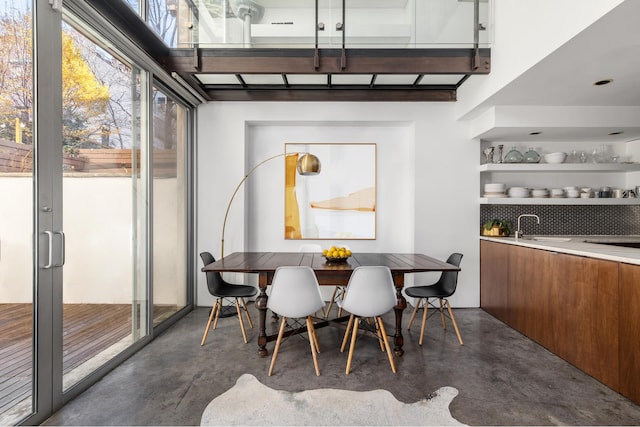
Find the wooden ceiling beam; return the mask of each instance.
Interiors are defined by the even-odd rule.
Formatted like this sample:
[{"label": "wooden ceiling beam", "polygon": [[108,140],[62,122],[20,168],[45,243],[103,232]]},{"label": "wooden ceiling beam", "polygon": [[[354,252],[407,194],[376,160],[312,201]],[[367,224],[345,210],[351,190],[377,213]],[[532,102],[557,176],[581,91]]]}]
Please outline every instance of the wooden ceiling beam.
[{"label": "wooden ceiling beam", "polygon": [[342,69],[340,51],[336,49],[321,50],[319,66],[314,67],[313,49],[197,49],[197,60],[194,60],[194,49],[173,49],[169,56],[162,57],[161,62],[168,72],[189,73],[244,74],[396,74],[488,74],[490,70],[490,53],[488,49],[480,49],[480,67],[474,68],[475,51],[470,49],[348,49],[346,67]]},{"label": "wooden ceiling beam", "polygon": [[391,90],[371,89],[333,89],[299,89],[255,90],[249,89],[243,90],[205,89],[208,99],[214,101],[315,101],[319,102],[326,101],[360,101],[383,102],[387,101],[424,102],[449,102],[456,101],[456,89],[395,89]]}]

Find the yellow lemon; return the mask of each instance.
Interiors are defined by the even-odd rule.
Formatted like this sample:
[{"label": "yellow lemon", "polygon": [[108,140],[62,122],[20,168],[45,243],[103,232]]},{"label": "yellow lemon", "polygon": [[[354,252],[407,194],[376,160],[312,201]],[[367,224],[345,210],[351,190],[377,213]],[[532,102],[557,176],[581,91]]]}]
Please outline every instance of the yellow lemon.
[{"label": "yellow lemon", "polygon": [[332,250],[331,256],[334,257],[338,257],[338,252],[339,251],[335,250],[333,252]]},{"label": "yellow lemon", "polygon": [[350,257],[352,255],[352,251],[350,250],[346,250],[345,253],[347,257]]},{"label": "yellow lemon", "polygon": [[340,250],[338,253],[339,257],[343,258],[344,256],[345,258],[345,252],[344,250]]},{"label": "yellow lemon", "polygon": [[326,249],[323,250],[323,255],[326,255],[324,256],[328,255],[329,251]]}]

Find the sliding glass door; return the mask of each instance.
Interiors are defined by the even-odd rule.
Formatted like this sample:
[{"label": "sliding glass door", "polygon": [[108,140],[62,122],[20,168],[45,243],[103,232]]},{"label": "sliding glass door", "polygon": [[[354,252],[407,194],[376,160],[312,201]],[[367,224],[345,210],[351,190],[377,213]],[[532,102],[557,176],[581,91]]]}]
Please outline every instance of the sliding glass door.
[{"label": "sliding glass door", "polygon": [[65,242],[65,258],[63,280],[63,367],[63,390],[67,390],[137,341],[148,334],[147,313],[146,246],[147,188],[145,176],[147,172],[146,147],[143,142],[148,134],[146,108],[148,77],[117,51],[109,50],[98,44],[99,38],[86,28],[75,27],[64,22],[62,34],[62,114],[63,120],[62,161],[63,226]]},{"label": "sliding glass door", "polygon": [[157,325],[163,320],[182,309],[188,304],[187,273],[187,259],[184,255],[187,251],[187,179],[186,167],[189,110],[166,90],[156,83],[152,89],[153,147],[151,153],[151,161],[153,169],[153,277],[153,326]]},{"label": "sliding glass door", "polygon": [[[151,339],[153,327],[189,305],[188,204],[189,175],[187,159],[191,109],[153,75],[149,64],[120,49],[86,17],[53,7],[48,0],[18,0],[0,4],[0,222],[0,425],[41,423],[49,415]],[[82,2],[69,2],[80,9],[89,7]]]},{"label": "sliding glass door", "polygon": [[33,8],[30,2],[5,2],[0,8],[0,80],[0,425],[14,424],[34,411],[33,389],[34,383],[34,269],[33,237],[34,223],[34,166],[35,148],[33,136],[34,97],[33,92]]}]

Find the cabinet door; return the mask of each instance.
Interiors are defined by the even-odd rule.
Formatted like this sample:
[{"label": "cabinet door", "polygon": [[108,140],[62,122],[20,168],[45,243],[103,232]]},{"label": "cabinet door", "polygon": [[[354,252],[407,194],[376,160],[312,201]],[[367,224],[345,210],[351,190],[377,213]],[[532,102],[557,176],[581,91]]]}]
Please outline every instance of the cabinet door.
[{"label": "cabinet door", "polygon": [[640,330],[640,266],[620,264],[619,311],[620,319],[619,326],[619,344],[620,392],[640,405],[640,340],[637,335]]},{"label": "cabinet door", "polygon": [[546,346],[542,336],[547,332],[549,319],[548,318],[550,271],[549,266],[551,254],[546,251],[515,246],[510,248],[508,274],[508,310],[507,317],[512,327],[539,343]]},{"label": "cabinet door", "polygon": [[508,272],[508,258],[510,247],[509,245],[481,240],[480,245],[481,262],[480,269],[480,278],[481,282],[480,297],[481,308],[490,314],[504,322],[508,322],[507,315],[507,305],[508,301],[507,294]]},{"label": "cabinet door", "polygon": [[618,388],[618,311],[616,303],[618,296],[618,263],[564,254],[554,254],[551,258],[551,274],[547,331],[544,340],[549,349],[564,359],[612,388]]}]

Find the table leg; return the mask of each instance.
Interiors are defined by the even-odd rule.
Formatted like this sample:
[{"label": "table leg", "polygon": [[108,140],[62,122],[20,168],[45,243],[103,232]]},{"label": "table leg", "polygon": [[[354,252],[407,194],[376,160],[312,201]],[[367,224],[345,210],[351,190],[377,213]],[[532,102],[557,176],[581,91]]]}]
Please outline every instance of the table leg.
[{"label": "table leg", "polygon": [[266,348],[267,341],[266,328],[266,320],[267,304],[268,298],[266,292],[266,283],[262,284],[262,275],[261,275],[259,284],[260,292],[257,298],[255,304],[259,312],[259,324],[258,347],[258,355],[261,357],[265,357],[268,355],[268,351]]},{"label": "table leg", "polygon": [[403,356],[404,352],[403,347],[404,341],[402,333],[402,315],[404,310],[407,306],[407,302],[402,293],[404,279],[403,275],[400,275],[393,278],[396,285],[397,299],[397,303],[394,308],[396,321],[396,329],[394,339],[394,354],[399,357]]}]

